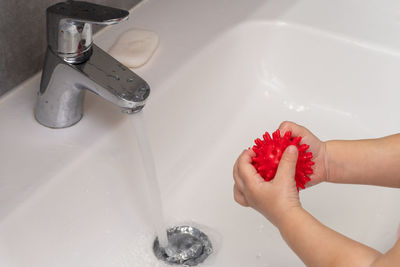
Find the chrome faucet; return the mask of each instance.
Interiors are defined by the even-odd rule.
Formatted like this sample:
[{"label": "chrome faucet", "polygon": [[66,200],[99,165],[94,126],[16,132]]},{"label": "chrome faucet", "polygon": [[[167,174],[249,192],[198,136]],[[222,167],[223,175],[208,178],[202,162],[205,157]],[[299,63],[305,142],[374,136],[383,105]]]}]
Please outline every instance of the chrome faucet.
[{"label": "chrome faucet", "polygon": [[119,106],[123,112],[132,113],[140,111],[144,106],[146,100],[150,93],[150,89],[147,83],[137,75],[94,44],[92,38],[92,24],[112,25],[127,19],[129,15],[128,11],[80,1],[68,1],[55,4],[47,8],[47,39],[48,43],[35,112],[35,117],[42,125],[53,128],[65,128],[73,125],[81,119],[83,114],[83,103],[85,91],[88,90]]}]

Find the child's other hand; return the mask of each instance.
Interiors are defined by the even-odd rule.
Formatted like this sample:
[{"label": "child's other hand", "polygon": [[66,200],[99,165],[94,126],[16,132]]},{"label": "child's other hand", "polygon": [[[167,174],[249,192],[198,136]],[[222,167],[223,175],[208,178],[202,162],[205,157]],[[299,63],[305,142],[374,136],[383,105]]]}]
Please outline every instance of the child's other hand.
[{"label": "child's other hand", "polygon": [[296,146],[289,146],[284,153],[279,164],[277,172],[274,179],[269,182],[265,182],[263,178],[259,175],[254,167],[251,163],[255,153],[251,149],[243,151],[235,163],[233,171],[233,176],[235,181],[234,190],[234,200],[243,206],[249,206],[260,212],[273,224],[278,227],[289,213],[301,207],[294,177],[295,175],[298,152]]},{"label": "child's other hand", "polygon": [[286,121],[281,123],[279,129],[282,135],[287,131],[291,131],[293,136],[301,136],[302,138],[300,144],[304,143],[310,146],[309,150],[314,154],[312,160],[316,163],[313,167],[313,173],[310,177],[311,181],[306,184],[306,188],[307,187],[314,185],[327,180],[326,151],[326,143],[320,140],[312,133],[304,127],[292,122]]}]

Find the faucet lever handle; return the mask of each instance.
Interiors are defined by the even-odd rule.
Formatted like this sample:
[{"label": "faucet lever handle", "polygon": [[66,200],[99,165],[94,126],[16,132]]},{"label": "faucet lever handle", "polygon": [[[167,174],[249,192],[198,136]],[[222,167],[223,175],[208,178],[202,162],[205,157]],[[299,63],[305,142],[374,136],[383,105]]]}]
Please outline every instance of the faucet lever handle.
[{"label": "faucet lever handle", "polygon": [[111,25],[127,19],[129,15],[128,11],[116,8],[95,4],[87,2],[79,1],[68,1],[66,2],[61,2],[49,7],[47,10],[47,14],[49,15],[49,13],[56,15],[60,19],[65,19],[71,22],[79,22],[95,24]]},{"label": "faucet lever handle", "polygon": [[81,1],[70,1],[58,3],[47,8],[47,39],[50,49],[61,57],[66,61],[70,63],[81,63],[87,60],[90,56],[90,52],[92,41],[92,24],[110,25],[118,23],[129,18],[129,11]]}]

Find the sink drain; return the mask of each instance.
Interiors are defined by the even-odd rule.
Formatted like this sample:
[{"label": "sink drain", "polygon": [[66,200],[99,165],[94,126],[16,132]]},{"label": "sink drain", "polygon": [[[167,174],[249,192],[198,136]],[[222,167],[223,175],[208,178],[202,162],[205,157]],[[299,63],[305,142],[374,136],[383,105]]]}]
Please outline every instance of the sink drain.
[{"label": "sink drain", "polygon": [[195,266],[204,261],[213,251],[212,245],[207,235],[196,228],[189,226],[178,226],[167,229],[168,247],[160,247],[159,240],[156,238],[153,245],[153,250],[157,258],[169,264],[183,265],[188,266]]}]

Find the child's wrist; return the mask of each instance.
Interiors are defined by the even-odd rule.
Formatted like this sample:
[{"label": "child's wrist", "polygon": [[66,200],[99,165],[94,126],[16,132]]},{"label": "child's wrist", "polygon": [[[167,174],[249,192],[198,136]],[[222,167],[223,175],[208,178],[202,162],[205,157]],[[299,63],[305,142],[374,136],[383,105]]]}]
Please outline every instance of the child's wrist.
[{"label": "child's wrist", "polygon": [[325,156],[326,182],[337,183],[338,177],[345,177],[343,162],[347,162],[348,152],[343,151],[343,141],[339,140],[330,140],[325,142]]},{"label": "child's wrist", "polygon": [[332,170],[333,172],[332,163],[332,145],[333,145],[332,141],[324,141],[323,144],[325,152],[325,163],[324,161],[325,167],[325,173],[326,171],[325,177],[325,181],[328,182],[332,182],[332,176],[333,178]]},{"label": "child's wrist", "polygon": [[295,227],[296,223],[302,223],[297,221],[301,218],[301,213],[302,215],[305,211],[300,204],[299,206],[293,207],[291,208],[287,211],[282,214],[277,222],[276,226],[281,232],[288,228]]},{"label": "child's wrist", "polygon": [[305,210],[301,207],[299,207],[289,212],[291,213],[288,213],[284,220],[280,222],[278,229],[283,239],[287,242],[294,237],[295,237],[297,232],[301,231],[303,225],[304,227],[304,224],[308,223],[307,217],[311,215]]}]

